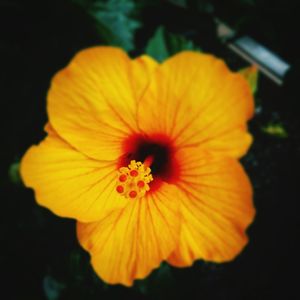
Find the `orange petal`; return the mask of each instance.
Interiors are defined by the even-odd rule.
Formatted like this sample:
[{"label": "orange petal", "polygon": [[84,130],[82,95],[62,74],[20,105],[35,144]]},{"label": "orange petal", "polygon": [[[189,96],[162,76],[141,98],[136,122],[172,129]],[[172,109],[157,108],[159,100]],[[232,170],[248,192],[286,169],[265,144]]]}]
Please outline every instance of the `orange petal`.
[{"label": "orange petal", "polygon": [[238,157],[244,155],[252,141],[251,136],[247,133],[246,122],[253,115],[254,103],[249,86],[245,79],[239,73],[232,73],[222,61],[210,55],[193,52],[183,52],[169,59],[157,68],[150,85],[145,95],[139,103],[138,114],[139,127],[146,133],[158,132],[167,134],[173,138],[178,146],[185,147],[192,147],[196,146],[202,149],[218,151],[223,154]]},{"label": "orange petal", "polygon": [[248,241],[245,231],[248,226],[253,220],[255,212],[252,201],[252,189],[249,180],[240,164],[232,158],[226,158],[195,150],[193,151],[180,151],[179,154],[182,162],[181,179],[177,186],[186,194],[181,199],[181,212],[183,216],[183,222],[181,230],[180,241],[176,249],[169,258],[168,262],[175,266],[189,266],[197,259],[202,259],[215,262],[222,262],[231,260],[240,253]]},{"label": "orange petal", "polygon": [[111,284],[115,284],[119,283],[130,287],[135,279],[141,279],[147,276],[153,269],[158,267],[162,261],[168,257],[178,242],[180,218],[178,214],[178,201],[174,201],[177,197],[175,188],[167,184],[163,184],[157,192],[148,195],[146,199],[133,200],[126,208],[113,212],[98,222],[90,223],[86,224],[82,223],[78,223],[77,230],[80,243],[91,255],[91,262],[97,274],[106,282]]},{"label": "orange petal", "polygon": [[51,127],[47,124],[46,129],[49,134],[38,146],[32,146],[24,156],[21,162],[21,175],[26,186],[34,189],[37,201],[39,204],[48,208],[58,215],[65,217],[75,218],[82,221],[88,222],[98,220],[112,210],[117,208],[121,208],[125,206],[128,200],[114,192],[116,175],[116,162],[107,160],[98,161],[87,157],[74,149],[61,139]]},{"label": "orange petal", "polygon": [[140,96],[141,91],[148,83],[149,74],[156,64],[152,59],[143,57],[139,59],[140,63],[130,60],[126,53],[117,48],[107,47],[96,47],[79,52],[67,67],[54,76],[48,95],[48,111],[50,122],[60,136],[75,148],[88,156],[97,159],[114,159],[120,155],[120,146],[123,139],[137,130],[136,117],[136,104]]}]

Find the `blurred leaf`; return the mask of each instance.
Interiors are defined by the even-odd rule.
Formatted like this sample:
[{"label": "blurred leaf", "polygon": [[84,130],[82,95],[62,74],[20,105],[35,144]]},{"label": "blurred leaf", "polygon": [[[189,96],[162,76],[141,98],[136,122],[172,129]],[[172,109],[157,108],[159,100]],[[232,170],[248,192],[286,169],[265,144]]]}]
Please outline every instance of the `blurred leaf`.
[{"label": "blurred leaf", "polygon": [[57,281],[57,280],[50,276],[45,276],[43,280],[43,288],[47,299],[50,300],[55,300],[59,299],[62,291],[65,287],[65,285]]},{"label": "blurred leaf", "polygon": [[10,165],[8,172],[9,177],[12,183],[17,184],[21,184],[22,180],[21,180],[19,168],[20,168],[20,164],[19,162],[15,162]]},{"label": "blurred leaf", "polygon": [[171,267],[166,263],[162,263],[158,269],[153,272],[150,276],[143,280],[136,280],[134,286],[139,292],[145,295],[150,296],[154,299],[164,299],[175,298],[174,291],[175,280],[173,276]]},{"label": "blurred leaf", "polygon": [[255,4],[256,0],[242,0],[243,3],[247,5],[254,6],[256,3]]},{"label": "blurred leaf", "polygon": [[69,269],[70,273],[75,280],[81,282],[83,279],[88,265],[87,263],[82,256],[82,252],[80,250],[76,249],[75,249],[70,253],[69,264]]},{"label": "blurred leaf", "polygon": [[187,6],[187,0],[170,0],[168,1],[175,5],[186,8]]},{"label": "blurred leaf", "polygon": [[278,123],[269,123],[267,126],[263,127],[262,126],[262,131],[270,135],[281,138],[285,138],[288,137],[288,134],[286,130],[283,126],[282,124]]},{"label": "blurred leaf", "polygon": [[78,4],[79,5],[85,8],[89,8],[95,1],[96,0],[72,0],[73,2]]},{"label": "blurred leaf", "polygon": [[243,75],[249,84],[253,95],[256,93],[258,86],[258,79],[259,75],[258,68],[254,65],[252,65],[252,66],[244,68],[239,71],[240,74]]},{"label": "blurred leaf", "polygon": [[127,51],[134,50],[134,34],[137,28],[141,27],[141,23],[134,19],[132,15],[135,13],[136,7],[135,1],[131,0],[86,0],[88,1],[80,0],[73,0],[84,8],[93,17],[96,22],[96,26],[99,33],[106,43],[110,45],[118,46],[123,48]]},{"label": "blurred leaf", "polygon": [[255,101],[255,114],[257,115],[262,113],[263,109],[262,103],[262,99],[261,98],[256,96],[254,99]]},{"label": "blurred leaf", "polygon": [[163,26],[159,26],[153,36],[148,42],[145,51],[146,53],[160,62],[177,53],[184,50],[190,50],[201,51],[200,48],[196,47],[192,41],[185,38],[183,36],[177,35],[167,32]]},{"label": "blurred leaf", "polygon": [[202,0],[200,1],[193,1],[196,3],[196,7],[199,12],[206,13],[208,14],[213,13],[214,9],[214,6],[211,0]]}]

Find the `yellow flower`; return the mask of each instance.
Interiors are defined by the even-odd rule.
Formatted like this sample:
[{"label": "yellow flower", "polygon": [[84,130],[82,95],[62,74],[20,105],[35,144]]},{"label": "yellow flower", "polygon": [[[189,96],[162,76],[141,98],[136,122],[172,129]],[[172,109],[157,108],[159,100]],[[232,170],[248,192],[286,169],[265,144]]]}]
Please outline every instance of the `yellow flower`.
[{"label": "yellow flower", "polygon": [[33,188],[38,202],[60,216],[78,219],[77,232],[80,243],[91,254],[91,262],[98,275],[105,281],[112,284],[119,283],[130,286],[134,280],[144,278],[164,260],[174,266],[188,266],[198,259],[219,262],[232,260],[247,243],[246,227],[252,222],[255,212],[252,201],[252,189],[248,178],[237,159],[246,153],[252,140],[247,131],[247,120],[253,115],[253,99],[249,86],[242,76],[231,72],[223,62],[213,56],[194,52],[183,52],[159,64],[149,57],[142,56],[132,60],[120,49],[109,47],[96,47],[79,52],[68,66],[54,77],[48,96],[48,110],[49,122],[46,128],[48,135],[38,146],[32,146],[23,157],[21,164],[21,174],[26,186]]}]

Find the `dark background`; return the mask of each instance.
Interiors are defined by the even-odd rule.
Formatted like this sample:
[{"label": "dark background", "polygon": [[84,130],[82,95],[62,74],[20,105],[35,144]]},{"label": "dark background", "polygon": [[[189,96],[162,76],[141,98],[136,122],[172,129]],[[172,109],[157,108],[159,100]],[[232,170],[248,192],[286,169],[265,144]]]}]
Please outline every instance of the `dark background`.
[{"label": "dark background", "polygon": [[[0,249],[1,299],[46,299],[50,300],[63,299],[255,299],[296,299],[299,294],[297,287],[299,279],[299,213],[298,209],[299,193],[299,110],[297,106],[299,99],[299,48],[297,44],[299,36],[299,9],[296,1],[243,0],[217,1],[135,1],[137,9],[134,13],[142,26],[136,31],[131,55],[143,54],[147,42],[159,25],[164,25],[169,32],[182,35],[204,50],[224,58],[229,65],[234,68],[245,64],[224,46],[217,38],[213,18],[217,16],[232,26],[239,35],[248,34],[280,55],[293,66],[281,87],[260,75],[256,97],[257,114],[250,124],[250,130],[254,136],[254,143],[249,153],[242,161],[253,182],[257,212],[255,221],[249,230],[250,244],[234,262],[219,265],[200,261],[195,263],[192,268],[178,269],[164,265],[146,280],[138,282],[130,289],[120,286],[109,286],[100,281],[90,268],[88,255],[79,247],[76,239],[74,221],[60,218],[35,203],[32,191],[24,188],[19,181],[12,165],[18,161],[29,146],[41,140],[44,135],[43,127],[46,122],[46,95],[50,80],[54,73],[66,65],[78,50],[110,41],[101,35],[90,15],[83,6],[69,1],[0,0],[0,51],[1,147],[1,214]],[[284,137],[268,133],[263,129],[269,124],[280,124],[288,134]]]}]

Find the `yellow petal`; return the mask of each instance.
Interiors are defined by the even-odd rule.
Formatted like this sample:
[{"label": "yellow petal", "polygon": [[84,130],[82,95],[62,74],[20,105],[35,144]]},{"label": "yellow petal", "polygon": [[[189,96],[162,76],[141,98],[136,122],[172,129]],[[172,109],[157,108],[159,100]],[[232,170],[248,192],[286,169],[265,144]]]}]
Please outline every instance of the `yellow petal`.
[{"label": "yellow petal", "polygon": [[114,159],[121,155],[120,146],[125,137],[137,131],[136,116],[136,104],[140,95],[143,85],[147,85],[149,76],[148,72],[152,71],[155,62],[147,58],[140,58],[138,63],[131,60],[126,53],[117,48],[107,47],[96,47],[79,52],[67,67],[54,76],[48,95],[48,113],[51,124],[60,136],[75,148],[88,156],[97,159]]},{"label": "yellow petal", "polygon": [[215,262],[220,262],[229,261],[239,254],[247,243],[248,239],[245,231],[249,225],[253,220],[255,212],[252,201],[252,192],[251,185],[243,169],[239,163],[231,158],[226,158],[195,150],[193,151],[181,151],[179,154],[182,160],[181,179],[177,187],[184,192],[184,197],[181,198],[181,212],[183,216],[183,221],[181,229],[180,241],[176,249],[169,258],[168,262],[175,266],[187,266],[192,264],[195,259],[202,259]]},{"label": "yellow petal", "polygon": [[128,200],[114,192],[116,176],[116,162],[107,160],[98,161],[87,157],[74,149],[61,139],[49,125],[45,126],[49,134],[38,146],[32,146],[24,156],[21,162],[21,175],[26,186],[34,189],[37,202],[41,205],[47,207],[56,214],[60,216],[74,218],[87,222],[98,220],[107,214],[111,210],[124,207]]},{"label": "yellow petal", "polygon": [[138,57],[132,61],[132,69],[134,89],[136,95],[137,103],[142,98],[146,91],[150,83],[153,74],[157,68],[159,66],[157,62],[150,57],[146,55],[141,55],[143,56]]},{"label": "yellow petal", "polygon": [[153,269],[158,267],[162,261],[168,257],[178,242],[179,234],[179,226],[180,218],[178,214],[178,204],[176,190],[170,185],[164,183],[159,190],[152,194],[151,193],[145,198],[132,201],[126,208],[113,212],[100,221],[92,223],[78,223],[77,230],[80,243],[91,255],[91,262],[97,274],[106,282],[111,284],[115,284],[119,283],[130,287],[135,279],[141,279],[147,276]]},{"label": "yellow petal", "polygon": [[232,73],[222,61],[210,55],[193,52],[183,52],[172,57],[159,66],[154,74],[149,88],[139,103],[138,114],[139,127],[146,133],[164,133],[174,139],[179,147],[197,147],[206,150],[212,150],[235,157],[243,156],[252,142],[251,136],[247,133],[246,122],[253,115],[254,104],[252,95],[248,83],[239,73]]}]

